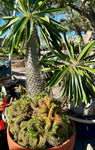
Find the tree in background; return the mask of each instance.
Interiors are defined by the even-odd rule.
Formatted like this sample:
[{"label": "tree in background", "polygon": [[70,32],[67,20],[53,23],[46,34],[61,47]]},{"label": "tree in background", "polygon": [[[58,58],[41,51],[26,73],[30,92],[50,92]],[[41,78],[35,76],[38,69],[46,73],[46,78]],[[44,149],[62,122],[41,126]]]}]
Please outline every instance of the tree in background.
[{"label": "tree in background", "polygon": [[[55,6],[58,7],[62,7],[64,6],[66,8],[64,13],[64,8],[63,10],[63,14],[65,13],[67,16],[66,23],[67,25],[69,21],[70,29],[74,28],[75,31],[77,31],[77,33],[81,36],[80,28],[82,32],[84,30],[88,31],[88,27],[90,31],[91,29],[93,33],[94,32],[95,34],[95,1],[93,0],[76,0],[78,1],[74,0],[50,0],[51,4],[57,5]],[[94,36],[93,38],[95,38]]]},{"label": "tree in background", "polygon": [[86,33],[87,31],[91,29],[92,31],[92,28],[90,22],[83,16],[82,16],[77,12],[73,10],[71,9],[73,8],[68,8],[70,9],[65,9],[64,14],[65,12],[66,17],[64,17],[60,20],[62,24],[63,23],[65,25],[67,25],[71,32],[74,31],[75,31],[77,35],[79,35],[83,40],[83,37],[82,32]]}]

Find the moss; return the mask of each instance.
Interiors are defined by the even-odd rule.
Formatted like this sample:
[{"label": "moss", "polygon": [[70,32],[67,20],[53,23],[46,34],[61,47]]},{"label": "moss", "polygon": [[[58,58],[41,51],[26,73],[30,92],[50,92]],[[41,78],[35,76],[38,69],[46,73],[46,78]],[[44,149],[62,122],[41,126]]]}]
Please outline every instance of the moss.
[{"label": "moss", "polygon": [[9,121],[10,128],[10,132],[14,135],[15,140],[21,145],[29,148],[36,149],[41,149],[45,148],[46,145],[55,146],[60,144],[67,138],[67,134],[68,126],[67,119],[66,121],[64,120],[62,110],[59,108],[61,108],[60,103],[53,99],[53,98],[46,95],[42,95],[42,98],[41,95],[39,101],[38,98],[34,100],[29,101],[27,100],[23,101],[19,100],[9,107],[7,111],[7,117]]}]

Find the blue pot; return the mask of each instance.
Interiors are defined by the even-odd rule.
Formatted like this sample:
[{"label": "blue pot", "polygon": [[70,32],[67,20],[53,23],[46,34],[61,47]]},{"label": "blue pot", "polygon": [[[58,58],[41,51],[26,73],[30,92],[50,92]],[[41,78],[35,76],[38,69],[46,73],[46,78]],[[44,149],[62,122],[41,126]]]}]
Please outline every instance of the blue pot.
[{"label": "blue pot", "polygon": [[95,137],[95,120],[89,120],[81,119],[74,117],[69,116],[69,118],[73,120],[75,125],[76,130],[76,134],[80,135],[81,136],[91,137]]}]

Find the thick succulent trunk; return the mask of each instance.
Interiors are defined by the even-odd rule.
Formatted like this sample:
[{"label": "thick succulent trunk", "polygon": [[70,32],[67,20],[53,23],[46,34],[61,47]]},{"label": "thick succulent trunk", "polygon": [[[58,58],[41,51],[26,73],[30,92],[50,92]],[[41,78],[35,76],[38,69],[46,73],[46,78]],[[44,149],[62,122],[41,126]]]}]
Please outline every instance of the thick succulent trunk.
[{"label": "thick succulent trunk", "polygon": [[27,44],[26,45],[26,86],[28,91],[31,95],[32,96],[34,97],[36,93],[41,92],[44,90],[44,81],[43,81],[41,73],[40,68],[38,61],[38,51],[39,47],[38,42],[38,36],[36,26],[34,25],[31,37]]}]

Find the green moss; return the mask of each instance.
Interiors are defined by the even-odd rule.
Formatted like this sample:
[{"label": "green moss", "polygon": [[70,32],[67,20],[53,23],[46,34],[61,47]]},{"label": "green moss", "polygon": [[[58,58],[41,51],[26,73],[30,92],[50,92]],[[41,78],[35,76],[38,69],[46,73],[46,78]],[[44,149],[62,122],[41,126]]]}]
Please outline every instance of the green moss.
[{"label": "green moss", "polygon": [[7,117],[9,121],[10,128],[10,132],[14,135],[15,140],[21,145],[32,149],[42,149],[46,147],[46,145],[55,146],[61,144],[68,136],[68,132],[67,132],[70,127],[69,125],[68,127],[68,122],[70,125],[70,123],[66,117],[67,116],[63,116],[63,113],[61,109],[60,103],[55,100],[47,95],[43,95],[43,93],[40,97],[40,99],[37,98],[31,101],[33,102],[31,104],[30,99],[24,100],[23,101],[21,100],[16,101],[13,105],[9,107],[7,113]]}]

